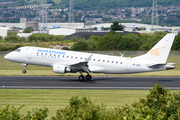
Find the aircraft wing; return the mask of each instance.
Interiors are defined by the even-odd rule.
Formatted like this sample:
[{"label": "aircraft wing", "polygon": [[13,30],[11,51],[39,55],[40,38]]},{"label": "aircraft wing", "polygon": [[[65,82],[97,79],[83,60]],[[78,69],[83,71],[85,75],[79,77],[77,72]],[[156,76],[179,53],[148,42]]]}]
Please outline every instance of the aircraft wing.
[{"label": "aircraft wing", "polygon": [[87,73],[91,72],[89,69],[88,63],[91,59],[92,55],[90,55],[86,60],[86,61],[81,62],[73,64],[69,64],[68,67],[74,71],[78,71],[87,72]]}]

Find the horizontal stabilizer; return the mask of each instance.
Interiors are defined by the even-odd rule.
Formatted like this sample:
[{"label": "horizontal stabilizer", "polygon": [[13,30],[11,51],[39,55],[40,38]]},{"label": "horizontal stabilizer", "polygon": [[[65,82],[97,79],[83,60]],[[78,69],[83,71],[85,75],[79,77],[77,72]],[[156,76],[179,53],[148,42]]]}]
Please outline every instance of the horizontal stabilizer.
[{"label": "horizontal stabilizer", "polygon": [[167,63],[165,67],[167,71],[168,70],[175,69],[175,66],[172,65],[176,63]]},{"label": "horizontal stabilizer", "polygon": [[167,64],[149,64],[148,67],[151,68],[157,69],[166,65]]},{"label": "horizontal stabilizer", "polygon": [[162,67],[165,67],[166,70],[175,69],[175,66],[172,65],[176,63],[168,63],[166,64],[151,64],[147,65],[148,67],[154,69],[158,69]]}]

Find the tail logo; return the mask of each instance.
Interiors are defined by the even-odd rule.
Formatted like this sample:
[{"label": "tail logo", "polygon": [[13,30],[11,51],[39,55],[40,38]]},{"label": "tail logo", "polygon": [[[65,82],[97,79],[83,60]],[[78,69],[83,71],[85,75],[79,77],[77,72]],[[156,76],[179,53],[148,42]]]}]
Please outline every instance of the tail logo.
[{"label": "tail logo", "polygon": [[151,55],[160,56],[159,50],[163,48],[165,48],[165,46],[163,47],[151,50],[150,53]]}]

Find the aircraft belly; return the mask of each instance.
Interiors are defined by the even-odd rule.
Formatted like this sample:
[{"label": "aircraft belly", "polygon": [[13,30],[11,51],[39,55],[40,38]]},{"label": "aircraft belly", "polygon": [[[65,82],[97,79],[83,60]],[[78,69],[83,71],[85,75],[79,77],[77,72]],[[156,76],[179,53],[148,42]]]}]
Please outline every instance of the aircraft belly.
[{"label": "aircraft belly", "polygon": [[93,73],[104,73],[105,71],[106,70],[102,67],[90,65],[89,68],[89,70]]}]

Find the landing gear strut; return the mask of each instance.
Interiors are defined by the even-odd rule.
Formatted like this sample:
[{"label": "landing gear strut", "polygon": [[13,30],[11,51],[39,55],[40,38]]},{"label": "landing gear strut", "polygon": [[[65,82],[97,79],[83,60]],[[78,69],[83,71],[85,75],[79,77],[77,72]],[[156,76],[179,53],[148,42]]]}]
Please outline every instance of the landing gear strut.
[{"label": "landing gear strut", "polygon": [[29,64],[22,64],[23,67],[24,65],[24,71],[23,69],[22,73],[25,74],[27,73],[26,68],[28,65]]}]

